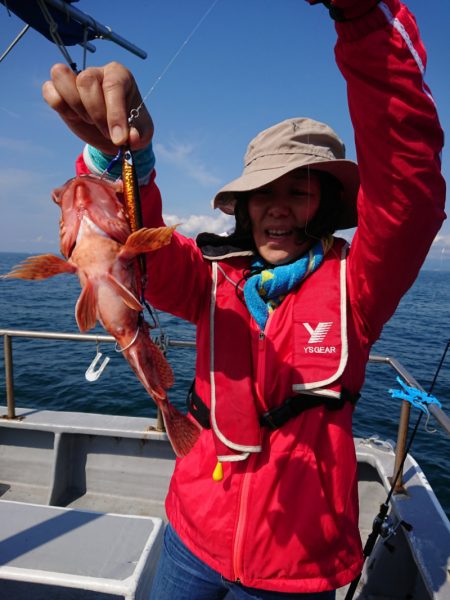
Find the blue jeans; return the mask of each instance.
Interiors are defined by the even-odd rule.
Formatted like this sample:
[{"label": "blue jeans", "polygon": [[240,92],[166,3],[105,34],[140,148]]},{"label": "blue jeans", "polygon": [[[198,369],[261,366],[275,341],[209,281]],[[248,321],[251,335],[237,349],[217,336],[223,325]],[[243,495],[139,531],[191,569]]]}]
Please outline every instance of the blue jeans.
[{"label": "blue jeans", "polygon": [[149,600],[218,600],[223,599],[229,594],[228,599],[245,600],[335,600],[335,591],[307,594],[285,593],[261,590],[244,586],[225,579],[217,572],[212,569],[191,553],[178,536],[172,527],[168,525],[165,530],[163,547]]}]

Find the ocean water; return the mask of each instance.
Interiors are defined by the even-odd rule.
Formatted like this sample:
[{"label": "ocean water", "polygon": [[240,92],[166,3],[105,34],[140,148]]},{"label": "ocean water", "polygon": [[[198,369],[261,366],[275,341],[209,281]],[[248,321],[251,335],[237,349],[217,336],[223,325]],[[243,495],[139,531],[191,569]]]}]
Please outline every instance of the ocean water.
[{"label": "ocean water", "polygon": [[[96,354],[96,345],[92,343],[15,338],[13,342],[15,398],[17,406],[56,410],[79,411],[136,416],[155,416],[155,406],[121,355],[115,352],[112,344],[100,343],[100,351],[111,358],[101,378],[94,382],[88,382],[83,375]],[[396,358],[428,392],[450,336],[450,272],[424,270],[403,299],[395,315],[386,326],[372,353]],[[29,282],[17,280],[0,280],[0,329],[22,329],[39,331],[78,332],[73,311],[80,289],[77,277],[62,275],[45,281]],[[365,384],[355,412],[354,434],[365,438],[377,435],[382,439],[395,440],[401,401],[391,399],[387,389],[398,388],[394,372],[384,365],[369,364]],[[435,423],[431,417],[427,427],[423,418],[411,451],[422,467],[446,513],[450,517],[450,438],[439,429],[433,432]],[[195,348],[171,348],[167,355],[174,370],[176,382],[170,394],[171,401],[182,409],[194,372]],[[195,340],[194,326],[166,314],[158,314],[165,334],[174,340]],[[449,350],[432,392],[441,402],[446,413],[450,415],[450,354]],[[0,253],[0,273],[4,273],[25,258],[24,254]],[[0,352],[0,403],[5,404],[4,359]],[[411,413],[411,425],[415,423],[419,413],[415,408]],[[104,333],[100,327],[93,332]]]}]

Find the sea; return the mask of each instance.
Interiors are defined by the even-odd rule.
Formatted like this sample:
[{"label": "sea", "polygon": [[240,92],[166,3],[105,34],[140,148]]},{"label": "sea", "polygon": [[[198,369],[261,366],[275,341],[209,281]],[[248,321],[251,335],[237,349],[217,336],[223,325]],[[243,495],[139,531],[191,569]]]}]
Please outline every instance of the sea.
[{"label": "sea", "polygon": [[[17,406],[54,410],[136,416],[156,416],[154,405],[120,353],[116,352],[113,344],[87,342],[13,338],[14,393]],[[450,350],[444,355],[450,336],[450,271],[422,270],[413,286],[403,298],[394,316],[385,327],[381,337],[373,347],[372,354],[396,358],[422,386],[439,400],[445,413],[450,416]],[[74,315],[74,307],[80,291],[78,279],[70,275],[61,275],[44,281],[0,280],[0,329],[10,329],[78,333]],[[401,402],[391,397],[388,390],[400,388],[394,372],[385,365],[369,363],[364,387],[355,411],[354,435],[395,442]],[[423,416],[410,451],[422,468],[445,512],[450,518],[450,438],[431,418]],[[187,393],[194,374],[195,348],[169,347],[168,358],[175,372],[175,384],[170,393],[170,401],[184,411]],[[161,330],[172,340],[195,341],[195,327],[165,313],[158,313]],[[93,382],[86,381],[85,373],[98,351],[111,359],[99,379]],[[0,253],[0,273],[6,273],[28,255],[14,253]],[[0,404],[6,404],[4,357],[0,352]],[[411,412],[410,432],[421,413],[414,407]],[[104,333],[100,327],[91,333]]]}]

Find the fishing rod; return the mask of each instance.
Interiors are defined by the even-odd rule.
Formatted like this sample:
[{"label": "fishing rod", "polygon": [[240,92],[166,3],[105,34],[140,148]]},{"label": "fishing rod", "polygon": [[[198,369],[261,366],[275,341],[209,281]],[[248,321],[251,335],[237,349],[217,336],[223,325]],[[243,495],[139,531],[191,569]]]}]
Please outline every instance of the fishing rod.
[{"label": "fishing rod", "polygon": [[[388,520],[388,515],[389,505],[397,483],[402,472],[405,462],[410,450],[422,418],[425,413],[421,411],[414,427],[407,445],[403,454],[402,459],[392,480],[390,488],[386,499],[384,503],[380,505],[380,510],[373,522],[372,531],[369,535],[363,550],[364,563],[372,552],[374,548],[379,536],[385,538],[385,545],[389,548],[387,544],[387,539],[396,533],[398,528],[401,526],[408,531],[412,531],[412,525],[402,520],[395,526]],[[426,396],[430,398],[450,346],[450,338],[446,345],[436,370],[431,384]],[[345,600],[352,600],[362,575],[362,571],[351,583],[346,593]]]}]

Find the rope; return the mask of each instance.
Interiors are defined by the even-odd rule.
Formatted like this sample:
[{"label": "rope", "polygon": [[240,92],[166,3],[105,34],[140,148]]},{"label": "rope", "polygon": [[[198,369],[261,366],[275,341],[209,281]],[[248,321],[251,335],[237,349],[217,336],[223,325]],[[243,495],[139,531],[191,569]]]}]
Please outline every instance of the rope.
[{"label": "rope", "polygon": [[77,65],[72,59],[60,36],[58,32],[58,25],[54,20],[45,3],[45,0],[37,0],[41,11],[46,21],[49,26],[49,32],[51,36],[53,41],[57,46],[63,55],[68,64],[74,73],[78,73]]},{"label": "rope", "polygon": [[86,68],[87,60],[87,51],[88,35],[89,31],[87,26],[85,26],[83,30],[83,70],[87,69]]}]

